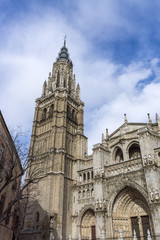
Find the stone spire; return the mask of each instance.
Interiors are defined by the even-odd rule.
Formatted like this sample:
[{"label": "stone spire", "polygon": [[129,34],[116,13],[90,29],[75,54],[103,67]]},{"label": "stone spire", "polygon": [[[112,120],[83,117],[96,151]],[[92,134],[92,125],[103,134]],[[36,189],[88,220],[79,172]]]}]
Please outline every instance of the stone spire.
[{"label": "stone spire", "polygon": [[125,113],[124,115],[124,122],[127,123],[128,123],[127,117]]},{"label": "stone spire", "polygon": [[151,117],[150,119],[150,114],[148,112],[147,116],[148,114],[148,123],[151,124],[152,122]]},{"label": "stone spire", "polygon": [[76,96],[77,100],[80,100],[80,86],[78,82],[76,90]]},{"label": "stone spire", "polygon": [[66,47],[66,37],[64,40],[64,44],[59,53],[57,59],[57,61],[66,61],[70,63],[71,65],[72,63],[72,62],[69,57],[68,49]]}]

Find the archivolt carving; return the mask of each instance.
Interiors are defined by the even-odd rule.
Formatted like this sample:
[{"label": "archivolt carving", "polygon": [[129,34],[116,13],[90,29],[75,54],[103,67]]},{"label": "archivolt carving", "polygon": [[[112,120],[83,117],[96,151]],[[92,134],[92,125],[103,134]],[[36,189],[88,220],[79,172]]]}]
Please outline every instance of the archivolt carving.
[{"label": "archivolt carving", "polygon": [[117,184],[111,193],[108,198],[109,202],[108,203],[108,215],[111,216],[112,214],[112,210],[115,199],[119,192],[123,190],[124,188],[129,187],[138,191],[144,198],[144,200],[145,198],[148,204],[148,195],[146,191],[138,184],[137,183],[132,181],[130,178],[123,175],[122,175],[119,180]]},{"label": "archivolt carving", "polygon": [[126,237],[132,236],[131,218],[136,218],[138,222],[139,221],[140,231],[140,235],[143,235],[142,228],[142,222],[137,219],[141,219],[142,216],[146,216],[146,217],[150,216],[150,211],[147,203],[143,195],[133,188],[127,187],[125,188],[119,192],[114,201],[112,211],[113,227],[114,237],[117,238],[120,229],[123,230],[123,236]]}]

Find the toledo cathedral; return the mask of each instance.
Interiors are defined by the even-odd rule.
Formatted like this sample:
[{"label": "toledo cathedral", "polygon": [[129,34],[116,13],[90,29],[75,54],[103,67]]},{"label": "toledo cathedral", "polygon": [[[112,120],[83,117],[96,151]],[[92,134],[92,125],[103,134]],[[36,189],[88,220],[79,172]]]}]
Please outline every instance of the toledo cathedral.
[{"label": "toledo cathedral", "polygon": [[149,113],[147,123],[142,123],[128,122],[125,114],[124,119],[124,123],[117,129],[109,135],[107,129],[105,136],[102,134],[102,142],[94,145],[92,155],[88,155],[88,140],[84,133],[84,104],[80,97],[80,85],[76,83],[76,79],[73,73],[73,65],[66,46],[66,41],[64,41],[64,45],[61,49],[47,81],[43,85],[42,95],[36,99],[36,103],[32,131],[29,156],[28,161],[29,166],[26,177],[26,181],[31,177],[35,170],[35,166],[39,166],[42,176],[34,185],[32,189],[26,217],[22,237],[23,240],[56,240],[111,239],[115,239],[129,237],[131,240],[133,236],[138,239],[148,239],[149,237],[154,240],[154,236],[160,236],[160,117],[156,114],[156,123],[152,123]]}]

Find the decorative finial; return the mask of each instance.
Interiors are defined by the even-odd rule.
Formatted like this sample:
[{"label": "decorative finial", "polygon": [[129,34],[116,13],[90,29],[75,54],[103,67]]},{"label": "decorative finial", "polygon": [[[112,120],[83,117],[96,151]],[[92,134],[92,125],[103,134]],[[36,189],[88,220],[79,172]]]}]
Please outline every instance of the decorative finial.
[{"label": "decorative finial", "polygon": [[108,131],[108,129],[106,129],[106,138],[109,136]]},{"label": "decorative finial", "polygon": [[128,123],[127,117],[125,113],[124,115],[124,122],[127,123]]},{"label": "decorative finial", "polygon": [[150,114],[148,112],[147,116],[148,114],[148,123],[152,123],[152,121],[150,117]]},{"label": "decorative finial", "polygon": [[64,39],[64,47],[66,47],[66,38],[67,36],[65,34]]},{"label": "decorative finial", "polygon": [[76,94],[77,100],[80,100],[80,86],[78,82],[76,90]]},{"label": "decorative finial", "polygon": [[102,144],[104,140],[104,133],[102,133]]}]

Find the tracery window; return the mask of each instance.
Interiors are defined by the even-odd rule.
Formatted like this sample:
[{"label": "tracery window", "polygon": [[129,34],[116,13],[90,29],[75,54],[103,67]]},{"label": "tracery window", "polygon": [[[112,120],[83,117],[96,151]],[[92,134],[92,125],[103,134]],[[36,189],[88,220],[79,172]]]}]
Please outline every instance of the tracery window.
[{"label": "tracery window", "polygon": [[141,157],[140,146],[136,143],[135,143],[131,145],[129,149],[129,159],[133,159]]}]

